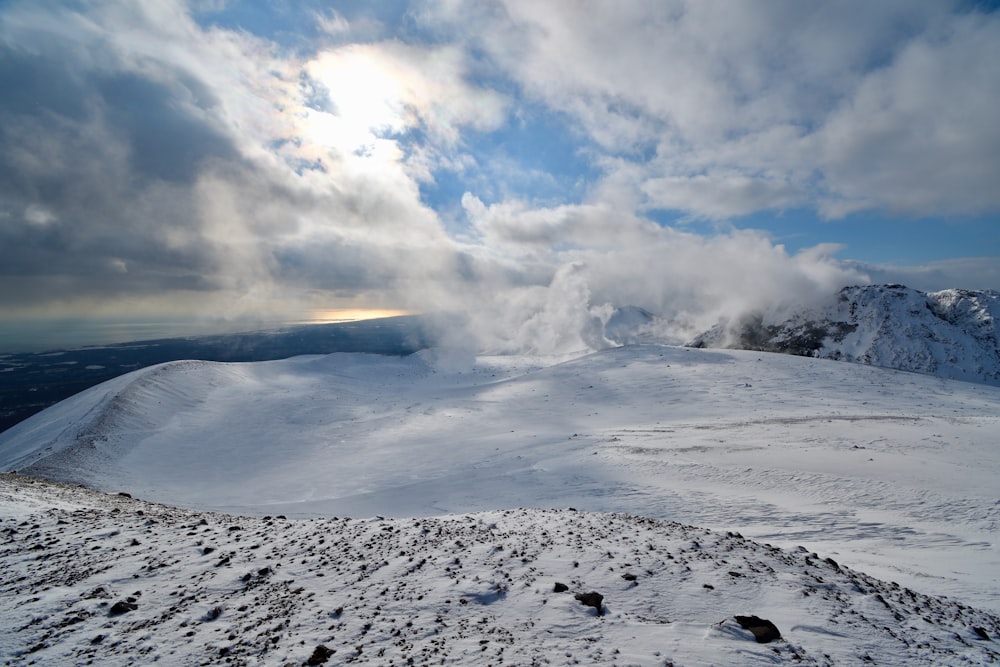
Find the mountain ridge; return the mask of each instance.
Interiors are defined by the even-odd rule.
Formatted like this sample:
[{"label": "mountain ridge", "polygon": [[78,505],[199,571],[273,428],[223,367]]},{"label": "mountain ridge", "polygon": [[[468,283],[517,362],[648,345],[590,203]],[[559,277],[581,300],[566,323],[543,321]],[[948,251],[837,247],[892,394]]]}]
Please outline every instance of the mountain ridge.
[{"label": "mountain ridge", "polygon": [[922,292],[897,284],[844,287],[832,303],[773,313],[758,312],[719,324],[688,342],[689,347],[759,350],[858,363],[1000,386],[1000,293],[993,290],[952,289],[933,292]]}]

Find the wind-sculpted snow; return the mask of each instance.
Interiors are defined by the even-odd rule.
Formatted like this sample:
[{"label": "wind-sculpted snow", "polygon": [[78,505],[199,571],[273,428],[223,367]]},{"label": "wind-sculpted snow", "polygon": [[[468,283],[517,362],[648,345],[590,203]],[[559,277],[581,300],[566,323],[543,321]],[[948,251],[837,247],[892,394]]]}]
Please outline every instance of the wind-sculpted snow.
[{"label": "wind-sculpted snow", "polygon": [[[984,665],[1000,662],[1000,617],[961,604],[875,579],[807,549],[783,550],[739,535],[616,513],[513,509],[429,518],[288,520],[281,516],[253,518],[184,510],[13,475],[0,475],[0,566],[0,612],[6,631],[0,635],[0,659],[7,665],[170,665],[439,664],[552,665]],[[771,621],[781,638],[761,644],[736,619]],[[588,593],[597,593],[596,606],[586,606]]]},{"label": "wind-sculpted snow", "polygon": [[997,481],[1000,477],[1000,388],[787,355],[635,345],[564,360],[516,357],[481,358],[464,368],[426,353],[403,358],[345,354],[250,364],[170,363],[94,388],[0,435],[0,467],[190,508],[248,515],[413,517],[524,507],[576,507],[585,511],[620,512],[735,532],[787,548],[804,545],[859,569],[925,593],[951,596],[971,605],[1000,612],[1000,551],[995,540],[1000,521]]},{"label": "wind-sculpted snow", "polygon": [[825,307],[807,307],[790,315],[758,314],[718,326],[688,344],[697,347],[720,347],[781,352],[853,362],[928,374],[946,378],[1000,385],[1000,293],[991,290],[977,291],[956,289],[927,293],[897,285],[845,287],[834,302]]}]

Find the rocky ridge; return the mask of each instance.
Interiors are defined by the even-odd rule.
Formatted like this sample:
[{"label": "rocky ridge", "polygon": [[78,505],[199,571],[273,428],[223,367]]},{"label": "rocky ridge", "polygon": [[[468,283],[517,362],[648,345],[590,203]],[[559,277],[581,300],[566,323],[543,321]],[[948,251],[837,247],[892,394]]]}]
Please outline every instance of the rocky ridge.
[{"label": "rocky ridge", "polygon": [[832,303],[779,314],[755,313],[733,321],[721,323],[687,343],[690,347],[744,349],[785,353],[852,362],[928,374],[945,378],[1000,385],[1000,293],[992,290],[981,291],[954,289],[925,293],[898,284],[844,287]]}]

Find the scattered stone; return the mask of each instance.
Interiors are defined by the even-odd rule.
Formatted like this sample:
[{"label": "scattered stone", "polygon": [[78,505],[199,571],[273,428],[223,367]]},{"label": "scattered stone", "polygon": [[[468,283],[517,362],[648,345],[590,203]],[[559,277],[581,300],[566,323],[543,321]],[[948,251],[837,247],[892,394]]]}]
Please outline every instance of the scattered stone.
[{"label": "scattered stone", "polygon": [[96,636],[91,640],[91,644],[96,645],[96,644],[100,644],[105,639],[105,635],[101,634],[99,634]]},{"label": "scattered stone", "polygon": [[568,592],[569,588],[567,585],[556,581],[553,591],[556,593]]},{"label": "scattered stone", "polygon": [[973,627],[972,629],[975,634],[982,640],[991,641],[990,637],[984,628],[980,627]]},{"label": "scattered stone", "polygon": [[321,644],[316,647],[306,663],[308,666],[314,666],[326,663],[335,651]]},{"label": "scattered stone", "polygon": [[630,573],[626,573],[622,575],[622,577],[625,581],[634,582],[637,580],[637,575]]},{"label": "scattered stone", "polygon": [[580,601],[585,606],[595,607],[598,616],[603,616],[603,607],[602,605],[604,596],[596,592],[590,592],[588,593],[579,593],[574,596],[576,600]]},{"label": "scattered stone", "polygon": [[125,492],[118,492],[117,496],[118,495],[122,497],[128,498],[132,498],[132,497],[129,493]]},{"label": "scattered stone", "polygon": [[754,616],[735,616],[735,619],[741,627],[751,632],[758,643],[768,643],[777,640],[781,638],[780,632],[773,622]]},{"label": "scattered stone", "polygon": [[134,602],[122,601],[118,601],[113,605],[109,611],[109,615],[114,616],[119,615],[133,611],[137,609],[138,605]]}]

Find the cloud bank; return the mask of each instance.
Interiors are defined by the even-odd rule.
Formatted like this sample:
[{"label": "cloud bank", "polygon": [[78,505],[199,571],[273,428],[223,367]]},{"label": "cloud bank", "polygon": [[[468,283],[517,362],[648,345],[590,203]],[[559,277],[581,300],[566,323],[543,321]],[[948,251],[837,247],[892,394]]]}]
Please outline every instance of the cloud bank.
[{"label": "cloud bank", "polygon": [[822,298],[841,286],[905,274],[939,289],[958,276],[966,287],[1000,287],[994,258],[942,262],[909,269],[838,259],[841,249],[829,243],[791,252],[764,230],[738,229],[727,221],[739,216],[804,208],[831,220],[863,210],[920,216],[995,215],[1000,209],[1000,127],[993,118],[1000,105],[1000,17],[973,7],[946,3],[650,3],[416,2],[389,18],[358,6],[300,12],[296,40],[245,28],[237,7],[169,0],[141,4],[108,0],[81,3],[11,2],[0,8],[0,253],[0,308],[12,319],[74,314],[295,318],[317,308],[384,307],[463,314],[465,344],[479,349],[552,351],[603,345],[601,326],[613,305],[638,305],[670,320],[678,339],[727,315]]}]

